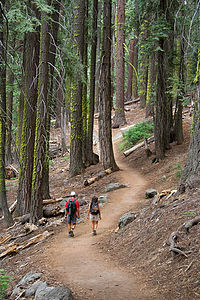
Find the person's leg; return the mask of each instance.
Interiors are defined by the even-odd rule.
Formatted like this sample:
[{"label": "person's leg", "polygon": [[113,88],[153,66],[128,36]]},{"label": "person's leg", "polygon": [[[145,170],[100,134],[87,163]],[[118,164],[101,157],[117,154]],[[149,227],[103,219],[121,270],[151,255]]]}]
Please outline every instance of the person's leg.
[{"label": "person's leg", "polygon": [[67,215],[67,219],[68,229],[68,235],[71,236],[71,219],[69,215]]},{"label": "person's leg", "polygon": [[95,222],[96,221],[92,220],[92,233],[94,233],[95,227]]}]

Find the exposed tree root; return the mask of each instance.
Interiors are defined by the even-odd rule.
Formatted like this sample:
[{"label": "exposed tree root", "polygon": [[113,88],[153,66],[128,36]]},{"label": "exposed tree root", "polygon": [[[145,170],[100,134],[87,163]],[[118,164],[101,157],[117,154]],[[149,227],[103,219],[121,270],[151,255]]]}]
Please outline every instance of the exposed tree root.
[{"label": "exposed tree root", "polygon": [[195,225],[197,225],[200,221],[200,216],[196,216],[196,217],[191,220],[190,219],[187,223],[186,221],[184,228],[185,227],[187,233],[189,233],[190,228],[194,226]]}]

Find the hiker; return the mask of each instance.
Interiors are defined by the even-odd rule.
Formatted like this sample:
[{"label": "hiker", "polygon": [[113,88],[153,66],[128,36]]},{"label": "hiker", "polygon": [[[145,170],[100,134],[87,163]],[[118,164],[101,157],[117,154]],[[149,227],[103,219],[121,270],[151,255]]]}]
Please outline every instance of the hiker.
[{"label": "hiker", "polygon": [[65,218],[67,219],[68,229],[68,236],[70,237],[74,237],[74,230],[76,226],[76,222],[77,218],[80,218],[79,207],[79,203],[77,199],[76,200],[76,196],[75,192],[72,191],[70,197],[71,195],[71,199],[66,202],[65,209]]},{"label": "hiker", "polygon": [[100,206],[98,201],[98,197],[94,196],[93,195],[92,200],[89,206],[88,211],[88,217],[87,217],[89,220],[89,216],[92,223],[92,235],[96,235],[98,233],[96,233],[98,226],[98,222],[100,218],[101,221],[101,215]]}]

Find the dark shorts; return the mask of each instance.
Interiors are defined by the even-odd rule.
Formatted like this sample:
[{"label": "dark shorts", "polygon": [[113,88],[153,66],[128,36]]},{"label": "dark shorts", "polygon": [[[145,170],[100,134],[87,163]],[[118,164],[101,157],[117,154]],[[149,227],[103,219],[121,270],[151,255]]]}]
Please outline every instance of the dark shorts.
[{"label": "dark shorts", "polygon": [[67,223],[69,224],[73,223],[71,224],[76,224],[77,216],[76,215],[72,216],[67,215]]}]

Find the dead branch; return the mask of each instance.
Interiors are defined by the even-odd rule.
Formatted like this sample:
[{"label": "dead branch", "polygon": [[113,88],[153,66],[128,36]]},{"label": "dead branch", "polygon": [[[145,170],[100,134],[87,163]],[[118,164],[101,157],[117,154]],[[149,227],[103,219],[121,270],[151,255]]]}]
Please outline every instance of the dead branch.
[{"label": "dead branch", "polygon": [[[143,142],[142,142],[127,150],[122,153],[126,156],[126,157],[136,150],[137,149],[143,147],[145,144],[144,140]],[[149,138],[148,137],[147,142],[148,144],[154,141],[154,136],[153,136]]]},{"label": "dead branch", "polygon": [[111,174],[112,172],[112,170],[111,169],[107,169],[103,171],[102,171],[94,177],[87,179],[84,180],[84,185],[87,186],[97,181],[107,175]]},{"label": "dead branch", "polygon": [[190,228],[194,226],[195,225],[197,225],[200,221],[200,216],[197,216],[191,220],[189,220],[189,221],[185,223],[185,228],[187,233],[189,233]]},{"label": "dead branch", "polygon": [[182,255],[186,257],[188,257],[182,250],[178,249],[175,245],[175,241],[177,238],[177,232],[173,232],[170,236],[169,240],[170,246],[170,251],[174,252],[172,253],[177,253]]},{"label": "dead branch", "polygon": [[2,258],[8,255],[13,254],[19,253],[17,252],[19,251],[17,247],[19,246],[16,244],[13,245],[9,246],[7,250],[0,254],[0,258]]}]

